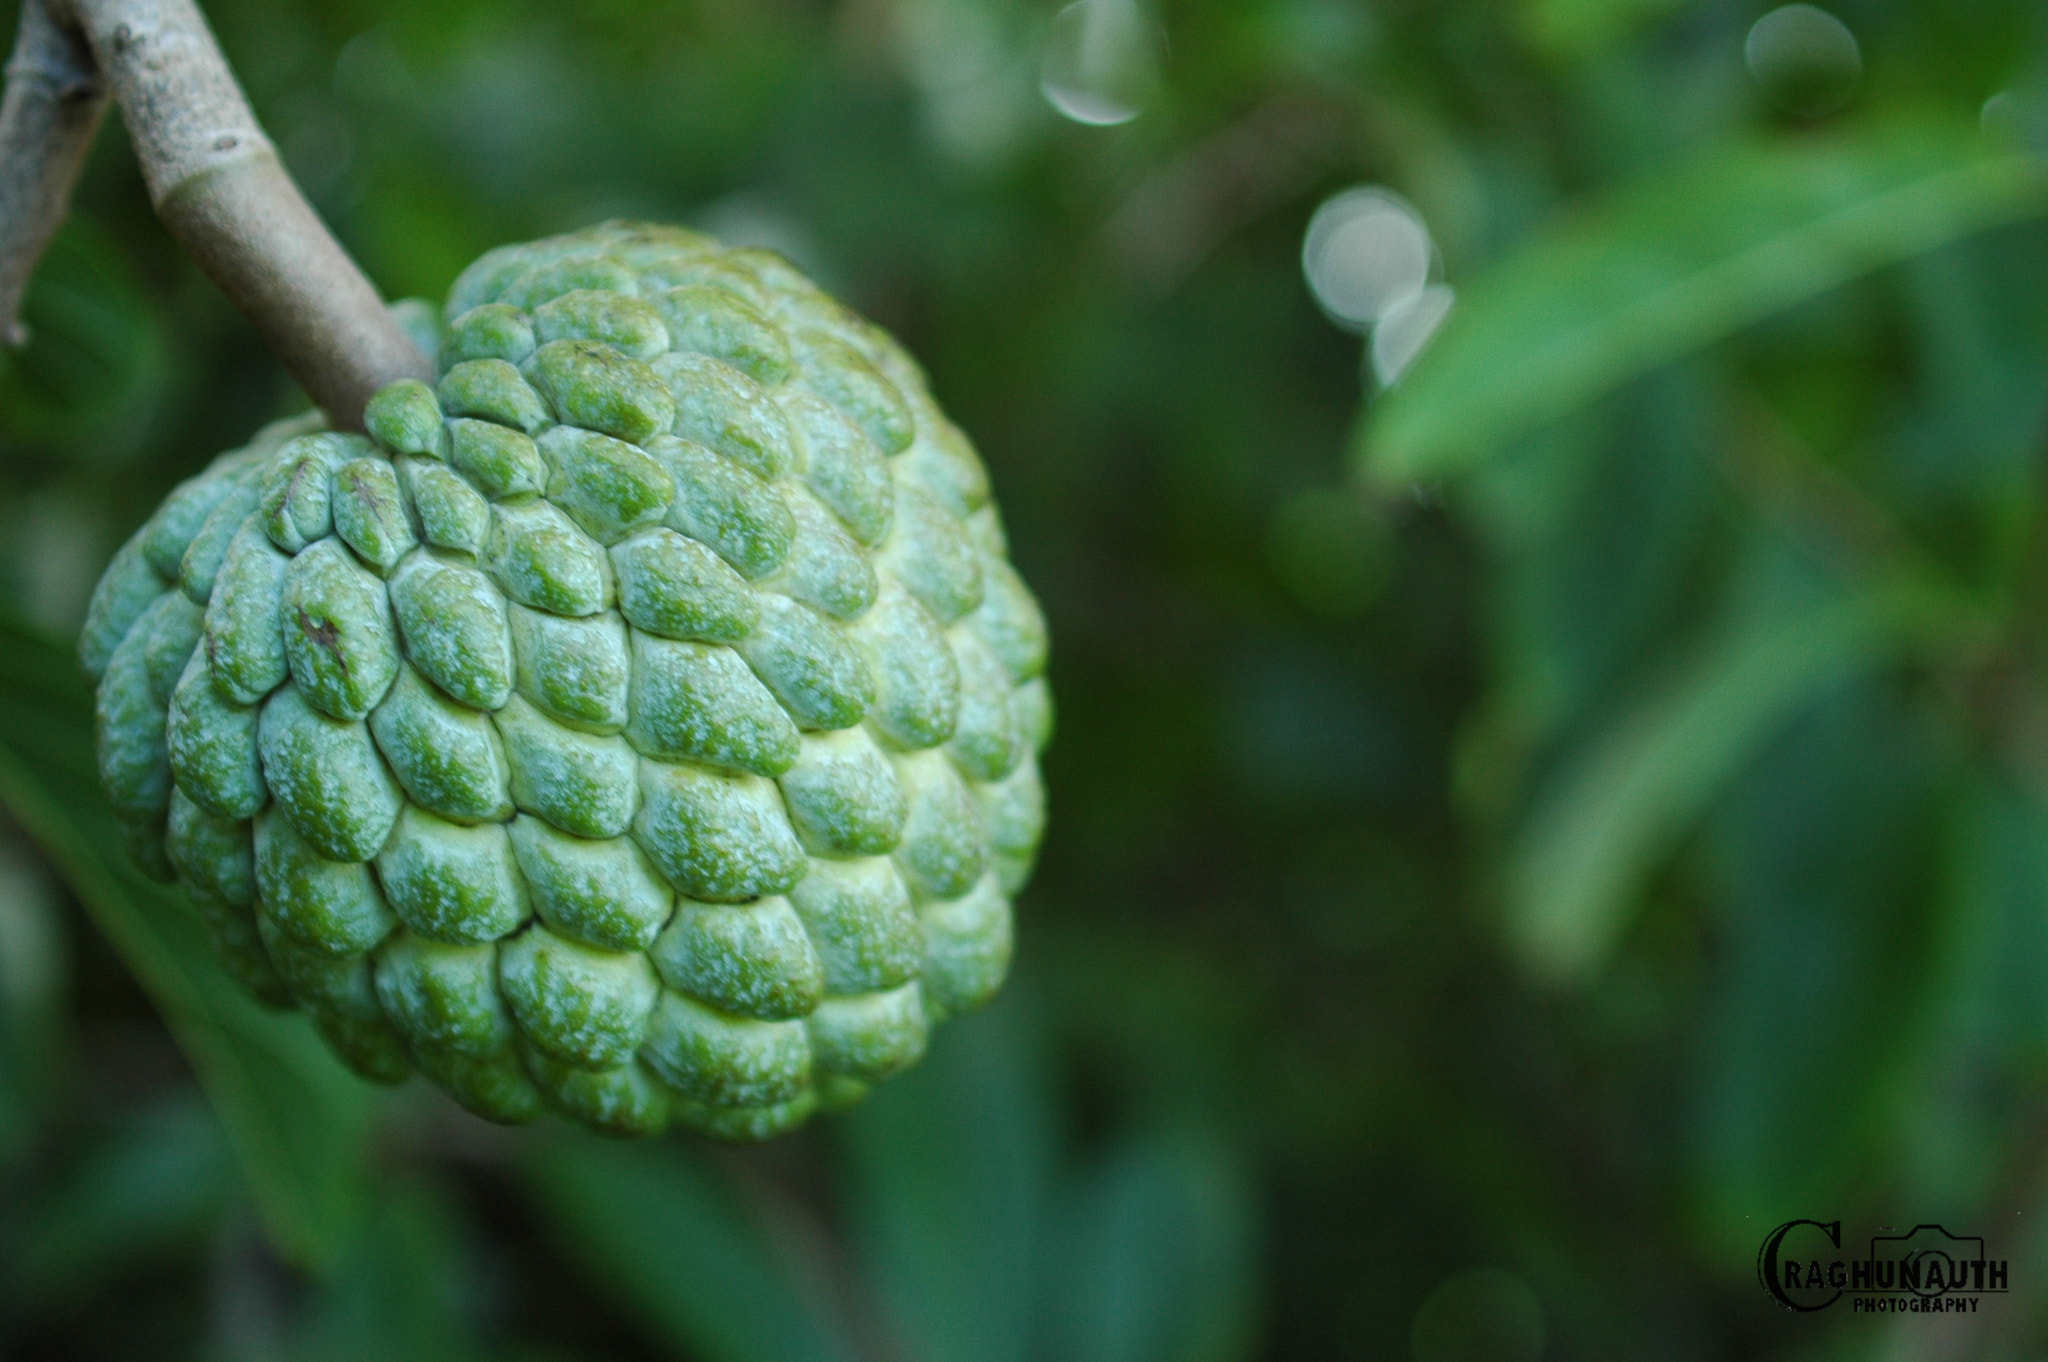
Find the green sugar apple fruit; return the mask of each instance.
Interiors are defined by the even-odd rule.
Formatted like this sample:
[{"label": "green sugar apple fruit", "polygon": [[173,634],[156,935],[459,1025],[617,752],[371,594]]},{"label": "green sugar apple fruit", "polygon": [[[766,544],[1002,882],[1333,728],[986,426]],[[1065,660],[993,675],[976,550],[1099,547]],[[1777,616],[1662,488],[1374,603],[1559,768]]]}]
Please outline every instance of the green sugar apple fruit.
[{"label": "green sugar apple fruit", "polygon": [[522,1123],[546,1109],[612,1132],[651,1133],[676,1123],[723,1138],[767,1138],[918,1060],[934,1022],[989,998],[1011,957],[1011,899],[1029,874],[1044,819],[1036,755],[1051,731],[1044,619],[1011,565],[983,467],[902,349],[774,256],[667,227],[615,223],[485,254],[452,287],[436,383],[394,382],[369,403],[366,436],[327,431],[318,413],[273,425],[178,488],[116,556],[93,597],[80,654],[98,684],[100,774],[145,869],[186,885],[232,974],[266,1002],[301,1005],[355,1071],[391,1083],[418,1069],[481,1117]]}]

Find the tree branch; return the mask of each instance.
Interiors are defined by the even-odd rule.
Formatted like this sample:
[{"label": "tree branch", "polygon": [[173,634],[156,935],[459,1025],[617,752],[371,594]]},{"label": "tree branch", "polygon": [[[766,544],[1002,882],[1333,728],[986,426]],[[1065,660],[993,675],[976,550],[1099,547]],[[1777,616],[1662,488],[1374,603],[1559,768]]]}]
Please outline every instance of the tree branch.
[{"label": "tree branch", "polygon": [[[432,365],[389,314],[373,286],[326,229],[284,169],[271,142],[261,129],[193,0],[39,0],[52,6],[57,24],[76,28],[121,110],[158,215],[189,254],[251,321],[286,368],[339,428],[360,428],[363,406],[379,387],[402,377],[432,377]],[[9,224],[0,216],[0,241]]]},{"label": "tree branch", "polygon": [[20,315],[21,302],[33,269],[68,211],[71,193],[106,107],[106,92],[83,40],[54,23],[42,0],[23,0],[15,50],[6,67],[6,96],[0,103],[0,343],[19,348],[29,337]]}]

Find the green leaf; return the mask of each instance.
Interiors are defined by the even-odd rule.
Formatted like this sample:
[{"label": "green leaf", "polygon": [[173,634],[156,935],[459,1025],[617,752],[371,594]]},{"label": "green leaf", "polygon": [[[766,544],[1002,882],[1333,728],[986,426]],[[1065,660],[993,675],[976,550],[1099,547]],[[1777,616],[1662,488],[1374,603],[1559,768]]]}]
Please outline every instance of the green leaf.
[{"label": "green leaf", "polygon": [[175,892],[153,884],[129,867],[118,828],[97,786],[88,690],[67,654],[20,625],[0,618],[0,803],[28,830],[155,1004],[213,1102],[250,1184],[267,1229],[282,1255],[310,1268],[323,1266],[350,1235],[367,1193],[364,1151],[372,1099],[362,1083],[342,1067],[302,1016],[269,1011],[248,997],[221,971],[204,928]]},{"label": "green leaf", "polygon": [[1800,708],[1831,685],[1891,660],[1912,645],[1953,649],[1979,626],[1963,602],[1909,581],[1800,609],[1738,619],[1580,751],[1566,758],[1536,795],[1507,865],[1507,931],[1524,962],[1536,976],[1560,983],[1583,978],[1600,966],[1624,928],[1638,888],[1751,756]]},{"label": "green leaf", "polygon": [[825,1302],[821,1274],[793,1227],[801,1221],[793,1214],[767,1216],[760,1201],[743,1199],[731,1179],[720,1177],[696,1145],[673,1140],[652,1144],[611,1143],[579,1131],[564,1130],[534,1144],[523,1168],[526,1182],[564,1250],[581,1262],[592,1281],[630,1311],[680,1355],[717,1362],[835,1362],[857,1356]]},{"label": "green leaf", "polygon": [[1016,1362],[1028,1356],[1042,1218],[1052,1193],[1052,1110],[1033,1018],[1013,988],[985,1012],[949,1021],[934,1034],[931,1052],[920,1065],[872,1093],[838,1122],[847,1158],[850,1233],[881,1311],[910,1354],[927,1362]]},{"label": "green leaf", "polygon": [[1843,135],[1717,148],[1702,159],[1570,217],[1525,244],[1466,286],[1442,331],[1398,383],[1367,414],[1354,443],[1364,472],[1389,484],[1448,475],[1487,460],[1521,437],[1641,374],[1860,275],[1987,228],[2048,210],[2048,184],[2037,161],[1993,145],[1971,125],[1918,118],[1863,128]]},{"label": "green leaf", "polygon": [[239,1187],[233,1156],[216,1115],[193,1089],[180,1088],[176,1095],[134,1118],[90,1148],[21,1215],[20,1256],[13,1262],[11,1288],[21,1299],[41,1302],[70,1297],[133,1266],[203,1239]]},{"label": "green leaf", "polygon": [[1127,1138],[1081,1180],[1053,1243],[1048,1275],[1057,1289],[1043,1313],[1053,1339],[1050,1355],[1065,1362],[1220,1362],[1249,1354],[1255,1333],[1258,1262],[1257,1205],[1244,1170],[1227,1144],[1188,1129]]},{"label": "green leaf", "polygon": [[137,271],[118,240],[83,214],[74,213],[57,233],[36,270],[22,303],[31,343],[19,351],[0,349],[0,437],[19,444],[70,447],[91,461],[103,463],[130,452],[146,421],[162,400],[170,375],[169,350],[162,319],[147,297]]}]

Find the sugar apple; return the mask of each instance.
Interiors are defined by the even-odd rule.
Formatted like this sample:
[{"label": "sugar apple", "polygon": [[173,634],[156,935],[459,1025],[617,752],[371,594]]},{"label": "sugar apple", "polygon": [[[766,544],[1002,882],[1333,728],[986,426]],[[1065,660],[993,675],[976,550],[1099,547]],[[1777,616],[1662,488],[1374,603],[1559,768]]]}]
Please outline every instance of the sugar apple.
[{"label": "sugar apple", "polygon": [[1013,568],[982,464],[897,343],[829,298],[780,257],[671,227],[611,223],[483,255],[452,286],[435,384],[394,382],[368,404],[365,436],[328,430],[318,413],[273,425],[178,488],[114,559],[92,600],[80,655],[97,682],[100,775],[144,868],[187,887],[232,974],[266,1002],[301,1005],[356,1072],[389,1083],[417,1069],[483,1118],[522,1123],[547,1109],[613,1133],[651,1133],[676,1123],[722,1138],[770,1137],[918,1060],[932,1023],[990,997],[1011,958],[1011,899],[1029,874],[1044,818],[1037,754],[1051,731],[1044,619]]}]

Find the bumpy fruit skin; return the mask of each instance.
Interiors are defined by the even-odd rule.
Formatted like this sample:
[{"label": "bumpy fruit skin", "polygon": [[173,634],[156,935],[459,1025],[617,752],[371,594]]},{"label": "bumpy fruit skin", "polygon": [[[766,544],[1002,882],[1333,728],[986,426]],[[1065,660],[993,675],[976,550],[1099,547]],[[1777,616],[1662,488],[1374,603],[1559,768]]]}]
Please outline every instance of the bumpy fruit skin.
[{"label": "bumpy fruit skin", "polygon": [[1036,756],[1051,732],[1044,620],[1012,567],[982,466],[900,347],[773,256],[668,227],[616,223],[484,255],[453,286],[435,385],[394,383],[369,404],[367,437],[324,430],[317,415],[274,425],[179,488],[114,559],[93,600],[80,651],[98,689],[100,773],[143,867],[187,886],[234,977],[267,1002],[304,1007],[347,1063],[378,1082],[421,1071],[479,1116],[520,1123],[548,1110],[608,1132],[645,1134],[677,1123],[723,1139],[763,1139],[917,1061],[933,1024],[992,995],[1011,957],[1011,899],[1029,874],[1044,819]]}]

